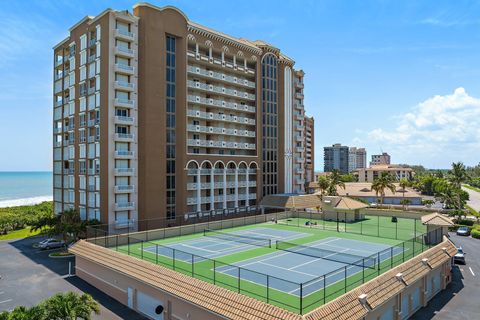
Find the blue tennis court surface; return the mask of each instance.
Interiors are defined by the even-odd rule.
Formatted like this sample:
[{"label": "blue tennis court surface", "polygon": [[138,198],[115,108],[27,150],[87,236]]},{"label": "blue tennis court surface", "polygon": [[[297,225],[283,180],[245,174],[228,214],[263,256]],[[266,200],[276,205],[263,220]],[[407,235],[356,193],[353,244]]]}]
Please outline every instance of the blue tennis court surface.
[{"label": "blue tennis court surface", "polygon": [[[147,246],[143,250],[161,255],[172,259],[175,254],[175,259],[190,262],[193,258],[197,263],[203,259],[191,256],[193,255],[205,258],[215,258],[258,248],[256,245],[234,241],[222,238],[217,238],[213,236],[206,236],[185,241],[169,243],[156,246]],[[310,235],[305,233],[267,228],[255,228],[233,232],[227,234],[260,239],[271,240],[273,244],[277,240],[286,241],[301,238]]]},{"label": "blue tennis court surface", "polygon": [[[235,277],[239,276],[244,280],[279,290],[290,294],[304,297],[334,283],[342,280],[362,271],[362,266],[353,265],[300,254],[296,252],[278,250],[273,253],[232,264],[236,267],[227,266],[217,267],[216,271]],[[305,246],[332,251],[332,255],[324,258],[335,259],[335,253],[341,254],[343,253],[363,257],[369,257],[391,247],[381,244],[341,238],[330,237],[318,241],[306,244]],[[403,247],[394,247],[392,251],[394,256],[403,252]],[[390,253],[380,256],[380,262],[390,259]],[[299,283],[305,283],[300,293]],[[325,278],[319,277],[328,274]],[[265,275],[269,275],[268,280]]]}]

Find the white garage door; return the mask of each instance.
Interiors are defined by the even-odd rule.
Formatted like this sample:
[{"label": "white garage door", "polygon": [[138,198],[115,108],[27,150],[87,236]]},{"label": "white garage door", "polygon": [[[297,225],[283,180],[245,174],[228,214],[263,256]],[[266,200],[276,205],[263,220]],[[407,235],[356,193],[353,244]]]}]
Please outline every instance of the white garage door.
[{"label": "white garage door", "polygon": [[142,313],[151,318],[157,320],[164,320],[164,303],[161,301],[155,298],[140,291],[137,291],[137,310]]}]

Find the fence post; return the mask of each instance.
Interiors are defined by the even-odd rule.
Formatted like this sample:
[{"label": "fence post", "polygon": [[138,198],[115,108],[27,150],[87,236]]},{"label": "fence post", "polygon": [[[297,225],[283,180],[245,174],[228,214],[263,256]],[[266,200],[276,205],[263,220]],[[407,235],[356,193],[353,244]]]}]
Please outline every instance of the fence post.
[{"label": "fence post", "polygon": [[269,302],[269,276],[267,273],[267,286],[266,284],[267,292],[266,296],[267,302],[268,304]]},{"label": "fence post", "polygon": [[414,219],[414,237],[416,237],[416,233],[417,219]]},{"label": "fence post", "polygon": [[412,244],[413,246],[413,248],[412,257],[416,256],[415,255],[415,238],[411,239],[413,240]]},{"label": "fence post", "polygon": [[173,270],[175,270],[175,249],[171,249],[173,250],[172,258]]},{"label": "fence post", "polygon": [[363,220],[361,220],[360,223],[360,230],[361,228],[360,233],[361,234],[363,235]]},{"label": "fence post", "polygon": [[192,254],[191,264],[192,266],[191,271],[192,269],[191,273],[192,271],[192,277],[194,277],[194,255]]},{"label": "fence post", "polygon": [[345,265],[344,270],[345,286],[345,294],[347,291],[347,265]]},{"label": "fence post", "polygon": [[404,263],[405,261],[405,242],[406,241],[402,242],[402,259]]},{"label": "fence post", "polygon": [[377,216],[377,237],[379,237],[380,232],[379,228],[380,230],[380,222],[378,221],[380,221],[379,217],[381,216]]},{"label": "fence post", "polygon": [[213,260],[213,280],[215,286],[216,283],[216,260]]},{"label": "fence post", "polygon": [[156,258],[156,264],[158,264],[158,244],[156,244],[156,256],[155,254]]},{"label": "fence post", "polygon": [[323,286],[323,304],[327,303],[326,302],[326,286],[327,288],[326,283],[326,275],[322,276],[324,277]]},{"label": "fence post", "polygon": [[398,220],[397,218],[397,223],[395,223],[396,229],[395,227],[396,231],[395,239],[398,240]]},{"label": "fence post", "polygon": [[393,268],[393,245],[390,249],[391,253],[390,251],[391,257],[391,268]]},{"label": "fence post", "polygon": [[381,263],[380,256],[380,252],[377,253],[378,268],[378,274],[380,273]]},{"label": "fence post", "polygon": [[240,272],[241,268],[239,266],[238,268],[238,293],[240,293],[240,289],[241,285],[240,283],[241,271]]},{"label": "fence post", "polygon": [[365,258],[363,258],[362,261],[362,284],[365,283]]},{"label": "fence post", "polygon": [[143,245],[144,241],[142,239],[141,244],[141,258],[143,261]]},{"label": "fence post", "polygon": [[128,234],[127,236],[127,250],[129,256],[130,254],[130,240]]},{"label": "fence post", "polygon": [[300,283],[300,314],[303,314],[303,283]]},{"label": "fence post", "polygon": [[118,237],[119,237],[117,233],[116,238],[116,247],[115,245],[116,251],[118,251]]}]

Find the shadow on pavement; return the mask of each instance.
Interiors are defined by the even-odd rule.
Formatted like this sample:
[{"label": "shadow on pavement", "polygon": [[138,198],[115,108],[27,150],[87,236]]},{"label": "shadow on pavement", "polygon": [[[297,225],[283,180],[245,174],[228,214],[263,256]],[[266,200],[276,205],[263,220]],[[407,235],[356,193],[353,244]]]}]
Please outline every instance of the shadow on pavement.
[{"label": "shadow on pavement", "polygon": [[458,266],[453,266],[452,273],[452,281],[445,290],[441,292],[437,295],[431,300],[429,302],[427,306],[421,309],[413,315],[410,319],[420,320],[424,320],[433,318],[436,314],[440,310],[459,292],[464,288],[463,279],[462,273],[460,271]]}]

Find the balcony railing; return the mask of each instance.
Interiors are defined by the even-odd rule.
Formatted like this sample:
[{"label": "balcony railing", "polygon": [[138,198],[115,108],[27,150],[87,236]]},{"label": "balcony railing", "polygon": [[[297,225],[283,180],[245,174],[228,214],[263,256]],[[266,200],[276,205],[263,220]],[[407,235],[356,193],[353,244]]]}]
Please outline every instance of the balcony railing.
[{"label": "balcony railing", "polygon": [[122,123],[133,124],[135,118],[131,117],[123,116],[115,116],[114,120],[115,120],[116,123]]},{"label": "balcony railing", "polygon": [[115,64],[115,71],[125,71],[130,74],[133,73],[134,69],[134,67],[132,66],[121,64],[117,64],[119,63]]},{"label": "balcony railing", "polygon": [[198,81],[188,80],[187,83],[187,87],[195,89],[210,92],[216,93],[239,98],[251,100],[255,101],[255,95],[250,93],[228,88],[217,86],[210,84],[203,83]]},{"label": "balcony railing", "polygon": [[133,134],[125,133],[116,133],[115,136],[116,139],[125,140],[132,140],[134,139],[134,135]]},{"label": "balcony railing", "polygon": [[213,99],[211,98],[207,99],[207,98],[195,95],[188,95],[188,102],[205,105],[209,106],[213,106],[234,110],[238,110],[242,111],[255,113],[256,112],[256,108],[252,106],[243,104],[240,104],[232,102],[227,102],[223,100]]},{"label": "balcony railing", "polygon": [[242,65],[235,65],[234,66],[233,61],[225,60],[223,61],[219,59],[213,57],[211,58],[205,55],[191,51],[187,51],[187,56],[194,59],[210,63],[210,64],[217,65],[223,67],[252,74],[255,74],[255,70],[251,68],[247,67],[246,68]]},{"label": "balcony railing", "polygon": [[249,80],[241,77],[238,78],[233,76],[218,72],[201,68],[196,66],[189,65],[186,70],[190,73],[223,81],[239,85],[250,88],[255,88],[255,82]]},{"label": "balcony railing", "polygon": [[212,134],[229,135],[235,136],[250,137],[255,137],[256,135],[255,131],[236,129],[218,127],[208,126],[192,125],[188,125],[188,131],[195,132],[199,132]]},{"label": "balcony railing", "polygon": [[121,89],[125,89],[132,90],[134,89],[134,85],[135,84],[124,81],[115,81],[115,86]]},{"label": "balcony railing", "polygon": [[115,153],[116,156],[119,157],[133,157],[135,155],[134,151],[126,150],[116,150]]},{"label": "balcony railing", "polygon": [[114,187],[115,191],[116,192],[120,193],[125,192],[133,192],[135,190],[134,185],[118,185]]},{"label": "balcony railing", "polygon": [[234,149],[238,149],[255,150],[257,145],[249,143],[244,143],[225,141],[208,140],[192,139],[188,139],[187,142],[188,146],[219,148]]},{"label": "balcony railing", "polygon": [[134,39],[134,35],[133,33],[128,31],[129,30],[117,29],[116,28],[115,33],[116,36],[120,36],[124,38],[128,38],[132,40]]},{"label": "balcony railing", "polygon": [[114,100],[116,106],[131,108],[133,108],[135,103],[134,100],[132,100],[121,98],[116,98],[115,101]]},{"label": "balcony railing", "polygon": [[123,202],[119,203],[115,203],[115,209],[118,210],[123,210],[134,209],[135,207],[135,202]]},{"label": "balcony railing", "polygon": [[188,109],[190,110],[187,110],[187,116],[201,118],[209,120],[227,121],[230,122],[246,124],[251,125],[255,125],[256,122],[255,119],[248,118],[239,116],[232,116],[223,114],[215,113],[209,113],[201,111]]},{"label": "balcony railing", "polygon": [[132,49],[120,46],[117,46],[115,47],[117,52],[120,53],[121,53],[125,54],[129,56],[133,56],[134,52]]},{"label": "balcony railing", "polygon": [[135,173],[135,169],[133,168],[115,168],[115,174],[118,175],[131,175]]}]

